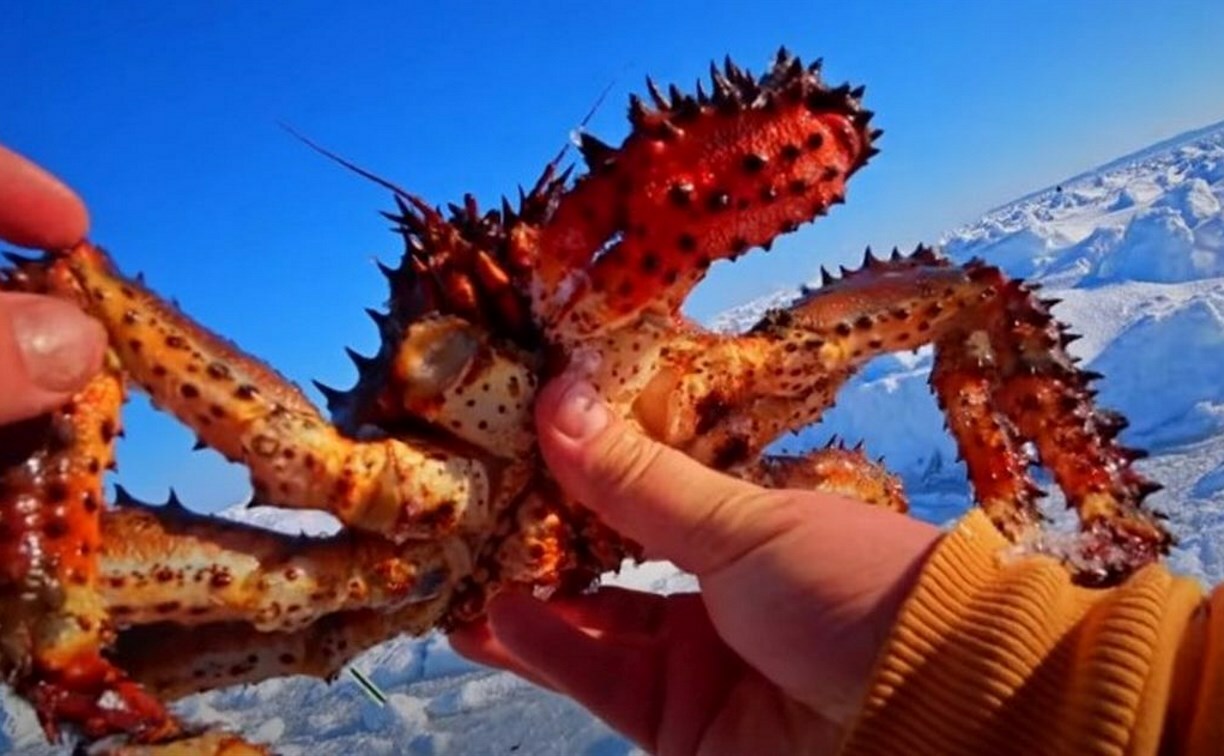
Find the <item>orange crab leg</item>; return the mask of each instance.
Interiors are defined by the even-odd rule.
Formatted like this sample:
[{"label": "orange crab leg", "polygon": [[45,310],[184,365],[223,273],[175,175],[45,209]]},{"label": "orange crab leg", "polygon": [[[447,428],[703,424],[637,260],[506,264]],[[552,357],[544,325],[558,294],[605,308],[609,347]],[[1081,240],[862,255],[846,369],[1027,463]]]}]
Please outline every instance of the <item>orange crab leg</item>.
[{"label": "orange crab leg", "polygon": [[106,513],[102,520],[103,542],[100,558],[100,594],[119,628],[168,620],[184,626],[243,619],[262,632],[295,630],[337,611],[361,609],[393,610],[400,606],[443,599],[458,575],[471,571],[466,547],[454,539],[401,545],[380,538],[349,532],[325,539],[292,536],[191,513],[180,506],[145,507],[131,504]]},{"label": "orange crab leg", "polygon": [[1036,501],[1041,493],[1028,474],[1029,460],[1022,448],[1022,441],[1009,419],[997,413],[994,402],[998,378],[957,336],[941,340],[930,380],[946,418],[948,429],[956,440],[960,455],[965,462],[976,497],[987,516],[1011,539],[1020,538],[1041,521]]},{"label": "orange crab leg", "polygon": [[745,473],[745,477],[761,485],[771,488],[808,490],[840,495],[904,514],[909,509],[900,480],[877,463],[868,459],[860,448],[849,449],[831,445],[802,456],[765,456]]},{"label": "orange crab leg", "polygon": [[446,596],[433,600],[406,606],[393,612],[353,611],[331,614],[306,627],[290,632],[260,632],[246,623],[217,623],[189,628],[168,624],[142,626],[122,632],[114,654],[117,663],[159,696],[172,699],[197,692],[297,674],[333,678],[347,662],[369,648],[401,634],[423,635],[439,623],[447,606]]},{"label": "orange crab leg", "polygon": [[248,465],[258,498],[269,504],[330,510],[344,523],[399,541],[451,532],[463,525],[477,531],[490,515],[487,509],[490,487],[486,466],[475,459],[390,438],[360,441],[343,436],[318,414],[298,389],[264,365],[193,322],[137,283],[117,275],[103,251],[85,242],[59,257],[55,265],[66,266],[75,277],[89,311],[103,323],[128,375],[164,407],[197,432],[202,440],[231,460]]},{"label": "orange crab leg", "polygon": [[820,81],[818,65],[806,68],[783,50],[768,76],[760,81],[728,62],[725,71],[712,70],[714,95],[684,96],[676,90],[669,99],[656,91],[653,110],[635,98],[630,115],[634,130],[619,149],[586,137],[582,148],[592,170],[559,204],[555,212],[533,240],[537,269],[533,290],[535,310],[554,335],[570,337],[608,331],[647,309],[671,316],[714,260],[737,256],[755,246],[761,246],[824,213],[844,197],[846,180],[874,153],[868,113],[859,106],[860,91],[828,88]]},{"label": "orange crab leg", "polygon": [[179,727],[157,700],[149,696],[101,654],[113,633],[105,605],[97,591],[97,555],[100,548],[101,476],[112,460],[112,440],[118,430],[117,417],[123,398],[122,380],[109,370],[91,381],[69,404],[46,416],[0,429],[0,577],[0,642],[6,667],[17,676],[17,688],[34,704],[49,739],[58,740],[58,725],[69,722],[91,738],[124,731],[144,740],[159,740],[174,735]]},{"label": "orange crab leg", "polygon": [[795,305],[771,313],[748,334],[719,341],[699,340],[664,357],[665,367],[644,391],[635,408],[639,421],[656,435],[709,464],[736,471],[785,431],[795,430],[817,419],[844,378],[874,356],[935,342],[937,362],[931,379],[967,464],[977,497],[1001,529],[1017,536],[1039,520],[1035,499],[1040,493],[1028,475],[1022,444],[1030,439],[1081,517],[1081,526],[1089,535],[1083,548],[1104,560],[1096,579],[1106,581],[1167,551],[1170,537],[1139,504],[1154,487],[1129,466],[1137,454],[1114,444],[1115,416],[1093,408],[1085,374],[1078,372],[1063,349],[1062,332],[1041,303],[1023,285],[1006,279],[997,269],[976,262],[959,268],[922,247],[913,256],[885,261],[868,255],[864,267],[805,295]]},{"label": "orange crab leg", "polygon": [[[1005,315],[994,318],[996,351],[1002,377],[995,397],[1022,437],[1032,440],[1042,461],[1079,515],[1082,527],[1090,536],[1085,555],[1095,561],[1096,575],[1081,574],[1081,580],[1112,581],[1135,566],[1159,559],[1171,546],[1171,538],[1151,513],[1139,507],[1146,497],[1161,488],[1130,465],[1144,454],[1121,446],[1115,437],[1127,424],[1119,414],[1094,408],[1089,383],[1096,375],[1077,371],[1062,349],[1066,336],[1045,307],[1033,299],[1019,282],[1003,282],[1000,274],[998,286],[1003,293],[996,305]],[[1006,328],[1006,337],[997,333]]]}]

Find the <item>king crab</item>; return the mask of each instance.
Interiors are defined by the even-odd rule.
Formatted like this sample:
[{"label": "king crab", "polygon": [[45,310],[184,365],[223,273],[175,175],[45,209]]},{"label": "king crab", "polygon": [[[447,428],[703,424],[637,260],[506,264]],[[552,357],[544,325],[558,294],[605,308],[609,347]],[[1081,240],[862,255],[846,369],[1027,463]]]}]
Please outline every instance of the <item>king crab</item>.
[{"label": "king crab", "polygon": [[[1063,349],[1070,338],[1028,286],[979,261],[957,266],[927,247],[881,259],[868,253],[861,269],[832,278],[739,336],[710,333],[683,319],[679,307],[713,262],[764,246],[843,201],[846,181],[878,150],[860,89],[825,86],[818,70],[782,51],[760,80],[731,63],[712,71],[712,93],[649,88],[652,104],[630,100],[632,131],[619,148],[582,134],[579,146],[589,171],[575,181],[551,164],[518,205],[482,212],[470,195],[447,215],[397,187],[395,221],[407,245],[399,267],[384,269],[390,285],[387,312],[372,312],[383,342],[376,357],[355,356],[361,378],[348,392],[326,388],[330,422],[292,384],[117,271],[104,251],[87,242],[34,259],[12,257],[0,288],[71,298],[105,326],[111,340],[108,367],[68,404],[45,416],[0,430],[0,654],[11,685],[34,705],[50,739],[66,724],[88,740],[122,735],[132,746],[236,753],[247,747],[232,735],[193,733],[165,710],[163,701],[193,692],[292,674],[333,675],[355,654],[394,635],[444,629],[478,618],[491,595],[517,583],[544,592],[582,590],[638,550],[561,493],[540,464],[530,414],[539,383],[570,365],[583,369],[614,411],[656,438],[715,468],[764,485],[834,491],[904,512],[899,481],[857,449],[830,447],[792,458],[765,452],[780,435],[816,422],[849,377],[874,356],[934,344],[932,386],[964,458],[977,502],[1007,536],[1021,541],[1040,527],[1039,491],[1028,474],[1033,451],[1079,514],[1082,534],[1075,547],[1080,581],[1105,585],[1164,555],[1171,539],[1142,501],[1155,487],[1130,466],[1136,454],[1113,441],[1124,419],[1093,406],[1090,381]],[[180,506],[103,501],[102,477],[109,467],[126,386],[137,386],[224,456],[248,466],[258,504],[327,510],[346,526],[330,538],[292,537],[194,514]]]}]

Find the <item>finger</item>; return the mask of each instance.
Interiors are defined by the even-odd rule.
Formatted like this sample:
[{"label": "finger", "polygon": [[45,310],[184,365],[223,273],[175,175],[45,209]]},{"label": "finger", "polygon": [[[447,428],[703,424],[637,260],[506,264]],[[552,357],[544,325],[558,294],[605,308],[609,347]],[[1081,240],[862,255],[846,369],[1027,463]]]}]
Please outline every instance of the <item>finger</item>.
[{"label": "finger", "polygon": [[616,587],[601,587],[596,592],[579,596],[550,600],[550,609],[569,623],[596,637],[615,636],[622,640],[627,636],[653,636],[659,632],[666,619],[669,603],[682,598],[678,596],[669,597]]},{"label": "finger", "polygon": [[642,544],[648,552],[669,559],[699,576],[717,570],[790,528],[796,515],[785,496],[710,470],[677,451],[653,441],[614,416],[585,381],[568,373],[545,388],[536,403],[537,425],[542,451],[555,477],[570,495],[600,515],[610,526]]},{"label": "finger", "polygon": [[451,631],[447,638],[452,649],[465,658],[482,665],[505,670],[525,679],[540,687],[555,691],[555,687],[516,657],[492,633],[487,622],[473,622]]},{"label": "finger", "polygon": [[0,239],[18,246],[46,249],[58,249],[68,247],[83,239],[89,226],[88,212],[80,198],[55,177],[18,154],[0,146]]},{"label": "finger", "polygon": [[36,415],[63,402],[79,389],[100,369],[105,347],[105,335],[100,325],[68,302],[47,297],[21,293],[0,293],[0,425]]},{"label": "finger", "polygon": [[555,689],[573,698],[612,726],[638,743],[648,745],[654,737],[652,724],[661,704],[658,663],[654,654],[639,648],[627,648],[595,639],[567,623],[544,603],[522,594],[508,593],[500,596],[490,605],[489,620],[493,634],[509,653],[544,679]]}]

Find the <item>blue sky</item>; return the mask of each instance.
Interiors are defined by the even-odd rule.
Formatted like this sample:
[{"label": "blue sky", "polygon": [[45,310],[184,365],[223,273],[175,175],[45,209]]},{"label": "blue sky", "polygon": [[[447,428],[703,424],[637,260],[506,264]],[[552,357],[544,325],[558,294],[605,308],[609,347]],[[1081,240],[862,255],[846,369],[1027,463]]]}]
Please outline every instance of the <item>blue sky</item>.
[{"label": "blue sky", "polygon": [[[978,2],[604,3],[578,11],[579,4],[522,1],[511,3],[15,3],[0,3],[0,141],[35,158],[77,187],[92,208],[95,240],[108,247],[128,272],[143,271],[155,288],[304,385],[312,378],[346,387],[354,376],[341,347],[372,351],[376,337],[361,308],[379,304],[385,293],[372,259],[394,260],[399,246],[375,211],[391,206],[386,193],[323,160],[277,128],[280,120],[434,202],[454,201],[470,190],[487,203],[534,179],[607,85],[612,91],[589,128],[609,142],[625,136],[624,103],[648,75],[689,88],[724,53],[759,73],[781,43],[806,58],[824,56],[828,79],[867,84],[866,101],[884,130],[883,153],[851,184],[847,205],[774,247],[716,271],[688,305],[698,318],[812,276],[819,265],[857,260],[866,244],[887,248],[929,240],[991,207],[1183,130],[1224,119],[1224,3],[1203,2]],[[213,509],[243,497],[246,476],[209,453],[188,453],[192,438],[136,401],[128,415],[129,437],[121,448],[121,481],[143,497],[160,498],[172,483],[196,508]]]}]

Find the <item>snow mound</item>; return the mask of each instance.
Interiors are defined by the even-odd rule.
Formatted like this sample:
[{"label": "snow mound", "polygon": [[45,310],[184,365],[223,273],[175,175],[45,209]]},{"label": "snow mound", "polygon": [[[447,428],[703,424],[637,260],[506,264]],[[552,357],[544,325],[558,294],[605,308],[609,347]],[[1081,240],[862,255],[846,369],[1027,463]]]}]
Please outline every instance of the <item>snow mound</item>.
[{"label": "snow mound", "polygon": [[[1008,271],[1012,275],[1018,277],[1030,277],[1053,260],[1055,247],[1047,230],[1039,226],[1027,227],[1008,233],[989,243],[976,246],[973,253]],[[953,256],[963,256],[966,250],[955,250],[950,252]]]},{"label": "snow mound", "polygon": [[1224,492],[1224,465],[1221,465],[1198,479],[1195,484],[1193,489],[1193,493],[1196,497],[1205,498]]},{"label": "snow mound", "polygon": [[303,535],[317,537],[336,534],[343,525],[330,513],[314,510],[295,510],[269,506],[250,506],[244,503],[216,512],[217,517],[291,535]]},{"label": "snow mound", "polygon": [[1136,214],[1127,227],[1123,237],[1111,254],[1100,257],[1087,278],[1094,283],[1123,280],[1174,282],[1224,276],[1224,256],[1219,253],[1223,250],[1197,246],[1195,233],[1186,222],[1187,211],[1193,215],[1194,207],[1190,209],[1156,205]]},{"label": "snow mound", "polygon": [[1216,124],[1127,157],[987,213],[981,220],[948,234],[941,242],[949,255],[961,262],[978,256],[1017,277],[1042,278],[1062,286],[1132,280],[1173,282],[1224,276],[1224,250],[1220,229],[1224,221],[1224,124]]},{"label": "snow mound", "polygon": [[1144,316],[1128,328],[1091,364],[1091,368],[1107,376],[1099,385],[1101,404],[1123,409],[1131,421],[1128,440],[1157,448],[1201,439],[1224,430],[1224,382],[1221,378],[1221,368],[1224,364],[1224,297],[1196,298],[1168,313]]},{"label": "snow mound", "polygon": [[1201,178],[1191,178],[1173,188],[1154,203],[1152,207],[1167,207],[1176,211],[1189,226],[1195,226],[1220,214],[1221,206],[1220,202],[1213,193],[1209,183]]}]

